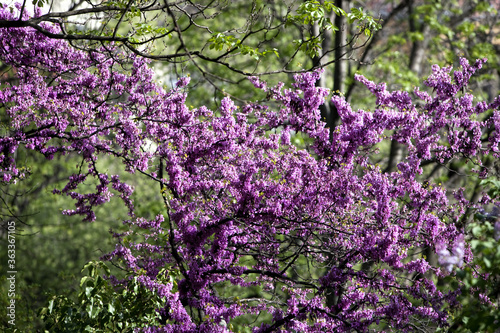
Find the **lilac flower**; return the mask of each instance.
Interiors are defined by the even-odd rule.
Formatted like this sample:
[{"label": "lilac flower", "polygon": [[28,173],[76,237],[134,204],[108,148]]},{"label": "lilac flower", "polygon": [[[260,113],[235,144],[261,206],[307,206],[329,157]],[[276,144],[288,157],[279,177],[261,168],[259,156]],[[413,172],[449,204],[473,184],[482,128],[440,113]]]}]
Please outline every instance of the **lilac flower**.
[{"label": "lilac flower", "polygon": [[248,79],[254,86],[254,87],[259,89],[266,90],[267,86],[267,84],[265,81],[261,81],[258,77],[254,76],[249,76]]},{"label": "lilac flower", "polygon": [[187,77],[181,77],[176,83],[176,87],[178,88],[182,88],[186,87],[189,83],[191,79],[189,76],[185,76]]}]

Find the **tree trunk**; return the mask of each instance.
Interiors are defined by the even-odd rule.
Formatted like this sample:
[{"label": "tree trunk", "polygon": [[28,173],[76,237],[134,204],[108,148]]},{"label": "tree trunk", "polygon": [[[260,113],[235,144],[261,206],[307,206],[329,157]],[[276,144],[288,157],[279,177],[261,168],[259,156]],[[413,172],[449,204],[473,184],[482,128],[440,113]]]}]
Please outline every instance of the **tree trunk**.
[{"label": "tree trunk", "polygon": [[[339,28],[339,32],[338,30],[333,37],[330,33],[323,41],[323,49],[331,49],[331,43],[334,42],[333,49],[335,50],[334,55],[336,61],[334,65],[333,86],[333,92],[336,94],[345,93],[346,87],[345,83],[346,81],[348,67],[348,63],[344,60],[342,60],[345,50],[345,46],[347,43],[347,37],[348,29],[345,16],[340,15],[336,15],[334,21],[335,26]],[[335,107],[329,100],[325,104],[320,107],[321,114],[328,127],[332,130],[338,124],[339,116]],[[350,0],[336,0],[335,5],[348,13],[349,4]],[[319,83],[323,86],[328,86],[322,82]]]}]

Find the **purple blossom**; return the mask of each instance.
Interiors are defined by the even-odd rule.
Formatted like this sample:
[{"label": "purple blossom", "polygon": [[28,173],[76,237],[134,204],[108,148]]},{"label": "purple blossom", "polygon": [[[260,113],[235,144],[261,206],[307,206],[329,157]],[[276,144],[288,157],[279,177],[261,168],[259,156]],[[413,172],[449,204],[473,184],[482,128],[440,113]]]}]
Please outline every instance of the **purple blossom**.
[{"label": "purple blossom", "polygon": [[189,83],[191,79],[189,76],[185,76],[187,77],[181,77],[176,83],[176,87],[178,88],[182,88],[186,87]]},{"label": "purple blossom", "polygon": [[267,86],[267,84],[265,81],[261,81],[258,77],[254,76],[250,76],[252,77],[248,77],[249,81],[254,85],[254,87],[259,89],[266,90]]}]

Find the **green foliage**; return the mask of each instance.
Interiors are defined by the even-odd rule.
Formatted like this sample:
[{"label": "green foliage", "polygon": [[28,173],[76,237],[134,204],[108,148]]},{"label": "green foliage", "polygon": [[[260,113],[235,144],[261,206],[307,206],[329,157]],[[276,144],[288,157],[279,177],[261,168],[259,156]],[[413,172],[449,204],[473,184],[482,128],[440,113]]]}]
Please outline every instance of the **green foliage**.
[{"label": "green foliage", "polygon": [[492,177],[485,179],[481,180],[480,185],[484,188],[489,187],[488,194],[491,198],[495,198],[500,199],[500,181],[497,179]]},{"label": "green foliage", "polygon": [[322,40],[319,38],[311,38],[307,40],[298,39],[296,40],[292,40],[297,49],[309,56],[311,57],[315,57],[319,55],[319,51],[321,50],[321,44]]},{"label": "green foliage", "polygon": [[326,14],[332,12],[338,15],[347,16],[346,12],[340,8],[334,5],[334,2],[330,1],[326,1],[323,3],[318,2],[320,1],[313,0],[311,1],[306,1],[300,4],[297,10],[297,14],[292,16],[288,18],[289,22],[305,24],[306,25],[316,23],[322,28],[329,30],[331,29],[338,32],[338,27],[335,27],[332,23],[329,17],[326,16]]},{"label": "green foliage", "polygon": [[[329,31],[337,32],[340,28],[333,24],[330,18],[331,13],[340,16],[346,16],[351,24],[356,21],[356,30],[370,38],[375,31],[382,29],[379,20],[375,19],[370,15],[364,12],[362,8],[352,8],[350,13],[346,13],[342,8],[336,7],[332,1],[326,1],[322,3],[315,0],[302,2],[296,11],[296,15],[292,15],[287,18],[287,27],[291,24],[309,25],[316,24],[319,28],[320,32]],[[304,39],[295,39],[293,42],[296,49],[311,57],[317,57],[322,47],[323,34]]]},{"label": "green foliage", "polygon": [[[296,12],[296,15],[290,15],[287,19],[287,27],[292,24],[307,25],[317,24],[321,32],[329,30],[335,32],[340,29],[332,23],[329,16],[331,11],[337,15],[347,16],[346,12],[340,8],[335,6],[332,1],[326,1],[323,3],[314,0],[312,1],[306,1],[300,4]],[[314,57],[318,56],[322,46],[323,39],[320,34],[319,36],[310,36],[309,38],[292,40],[296,49],[310,57]]]},{"label": "green foliage", "polygon": [[[498,302],[500,294],[500,247],[495,237],[495,230],[494,226],[491,222],[487,221],[478,214],[475,222],[470,224],[469,229],[472,239],[470,242],[472,251],[474,255],[474,259],[473,264],[457,272],[457,276],[463,283],[463,290],[460,296],[462,307],[454,319],[453,331],[470,333],[475,332],[495,332],[500,320],[500,312],[498,308]],[[486,296],[490,298],[492,302],[486,300]]]},{"label": "green foliage", "polygon": [[33,5],[34,5],[38,7],[43,7],[46,3],[50,2],[47,0],[34,0],[32,1]]},{"label": "green foliage", "polygon": [[363,33],[368,37],[371,37],[373,33],[381,29],[382,27],[379,20],[374,18],[370,15],[364,11],[361,7],[359,8],[352,8],[350,13],[347,16],[350,22],[351,23],[356,22],[356,29]]},{"label": "green foliage", "polygon": [[243,44],[241,40],[231,35],[227,35],[227,36],[222,33],[214,33],[208,41],[209,45],[209,49],[220,51],[226,49],[227,53],[235,50],[239,51],[243,55],[247,55],[259,61],[261,57],[267,55],[265,54],[274,53],[278,58],[279,56],[278,50],[276,48],[265,50],[261,52],[258,48],[254,48],[247,45]]},{"label": "green foliage", "polygon": [[490,1],[478,1],[477,4],[476,11],[481,12],[485,12],[490,13],[496,15],[498,11],[493,7]]},{"label": "green foliage", "polygon": [[[32,160],[30,176],[14,185],[2,186],[2,197],[5,201],[0,206],[0,212],[8,222],[10,214],[18,216],[22,221],[16,220],[16,264],[18,271],[16,278],[16,326],[20,332],[33,332],[43,329],[43,323],[37,315],[37,310],[46,304],[50,295],[76,293],[78,286],[78,276],[82,266],[87,262],[112,251],[116,242],[109,233],[110,228],[119,233],[123,227],[121,221],[127,218],[127,214],[123,210],[123,203],[118,196],[112,197],[107,207],[100,207],[96,212],[99,220],[90,224],[82,222],[79,216],[66,216],[60,213],[62,208],[70,208],[75,204],[71,197],[52,195],[53,188],[61,188],[65,185],[64,181],[73,173],[78,171],[81,162],[78,158],[56,157],[59,167],[54,168],[43,156],[37,155],[29,150],[19,150],[18,155],[20,161]],[[136,181],[134,197],[138,211],[142,216],[153,217],[162,209],[160,197],[152,197],[153,190],[148,186]],[[100,170],[106,170],[114,174],[120,174],[129,181],[128,174],[123,174],[122,166],[112,165],[104,158],[99,161],[97,165]],[[0,251],[0,262],[7,263],[7,251]],[[85,185],[88,190],[95,188],[96,183],[89,179]],[[4,289],[6,285],[2,275],[0,285],[2,295],[7,295]],[[6,236],[0,237],[0,247],[6,248]],[[0,298],[0,303],[2,310],[7,300]],[[0,325],[0,332],[4,328]]]},{"label": "green foliage", "polygon": [[[88,270],[87,275],[83,276],[80,282],[80,290],[77,302],[65,296],[55,296],[49,301],[47,306],[40,310],[40,315],[46,324],[47,332],[132,332],[136,329],[144,327],[149,324],[159,325],[163,319],[156,309],[165,307],[165,301],[154,293],[142,286],[137,277],[127,276],[128,282],[125,287],[114,287],[104,276],[110,276],[110,270],[105,263],[98,261],[91,261],[85,265],[82,271]],[[174,281],[172,276],[161,270],[158,276],[159,280],[167,282]]]},{"label": "green foliage", "polygon": [[171,33],[168,33],[168,30],[164,27],[155,27],[150,24],[145,23],[141,22],[137,22],[135,25],[135,32],[134,36],[130,36],[129,39],[132,42],[139,42],[139,38],[136,37],[151,36],[159,36],[166,35],[170,38],[172,38],[173,37]]},{"label": "green foliage", "polygon": [[[474,258],[473,262],[456,273],[462,285],[446,284],[448,289],[463,288],[459,299],[462,305],[453,318],[452,331],[469,333],[478,332],[496,332],[500,318],[500,312],[498,308],[500,300],[500,224],[499,210],[497,206],[491,213],[483,210],[476,213],[473,222],[468,225],[469,242]],[[486,189],[492,198],[500,198],[500,181],[492,177],[479,182],[481,187]]]}]

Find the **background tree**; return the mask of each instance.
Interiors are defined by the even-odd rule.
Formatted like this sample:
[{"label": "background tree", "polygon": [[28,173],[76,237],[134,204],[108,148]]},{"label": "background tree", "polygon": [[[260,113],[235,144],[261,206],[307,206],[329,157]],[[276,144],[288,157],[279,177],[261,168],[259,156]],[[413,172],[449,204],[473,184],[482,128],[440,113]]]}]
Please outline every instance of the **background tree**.
[{"label": "background tree", "polygon": [[[376,1],[365,2],[369,10],[382,13],[383,29],[377,32],[366,47],[358,54],[360,62],[351,68],[351,75],[359,71],[371,79],[385,80],[392,89],[412,90],[418,83],[421,77],[429,74],[430,65],[437,63],[441,65],[458,64],[460,57],[466,57],[471,61],[485,57],[491,60],[469,87],[477,96],[489,101],[498,93],[498,75],[497,71],[498,43],[495,38],[498,27],[498,12],[500,4],[492,1],[410,1],[404,0],[398,2]],[[400,146],[393,142],[388,159],[384,162],[386,170],[394,170],[396,165],[404,156]],[[345,93],[348,100],[359,100],[364,96],[357,93],[356,87],[362,88],[352,79]],[[451,177],[456,179],[461,177]]]}]

